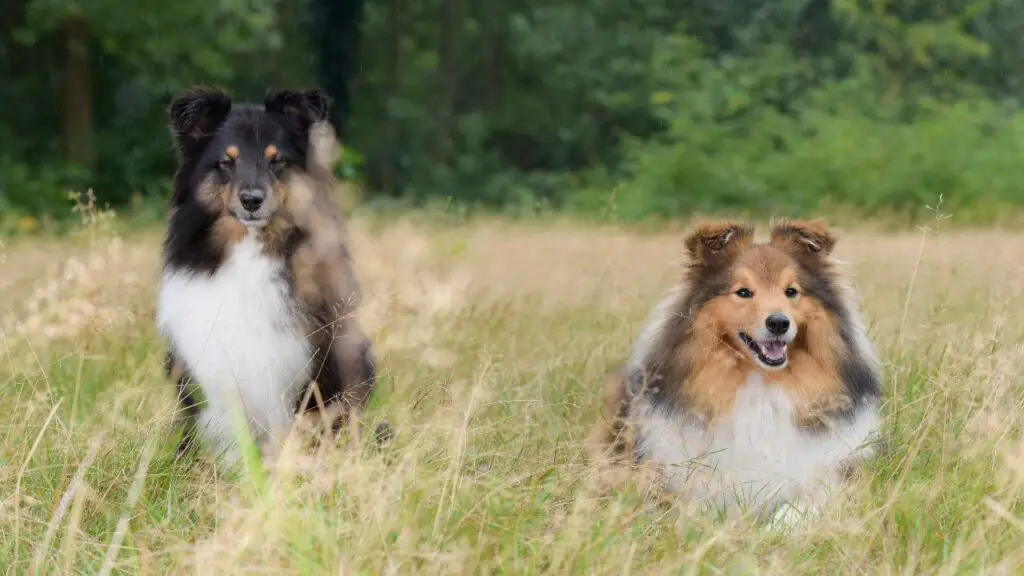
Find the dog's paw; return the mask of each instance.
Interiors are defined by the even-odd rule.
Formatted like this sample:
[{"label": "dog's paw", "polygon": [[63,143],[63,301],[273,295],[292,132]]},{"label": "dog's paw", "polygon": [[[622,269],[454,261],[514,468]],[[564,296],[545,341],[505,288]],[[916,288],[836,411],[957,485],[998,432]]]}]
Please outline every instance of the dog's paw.
[{"label": "dog's paw", "polygon": [[374,432],[374,441],[378,447],[383,447],[390,443],[394,438],[395,432],[388,422],[382,421],[376,425]]}]

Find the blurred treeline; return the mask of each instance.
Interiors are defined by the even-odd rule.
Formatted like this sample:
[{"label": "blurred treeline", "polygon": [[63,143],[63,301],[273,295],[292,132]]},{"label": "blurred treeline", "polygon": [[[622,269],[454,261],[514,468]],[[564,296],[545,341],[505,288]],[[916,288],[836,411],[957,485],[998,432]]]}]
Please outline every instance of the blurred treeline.
[{"label": "blurred treeline", "polygon": [[333,117],[346,147],[342,176],[359,179],[372,202],[449,202],[520,211],[543,207],[625,218],[685,214],[693,210],[810,211],[826,206],[919,212],[943,194],[946,204],[985,219],[1024,201],[1019,175],[1024,164],[1024,119],[1018,110],[1024,82],[1024,2],[1005,0],[186,0],[145,3],[122,0],[0,0],[0,206],[6,213],[55,214],[66,208],[66,189],[93,186],[102,200],[119,205],[133,198],[162,198],[174,164],[163,111],[173,94],[197,82],[226,86],[239,98],[260,99],[266,88],[321,84],[337,99]]}]

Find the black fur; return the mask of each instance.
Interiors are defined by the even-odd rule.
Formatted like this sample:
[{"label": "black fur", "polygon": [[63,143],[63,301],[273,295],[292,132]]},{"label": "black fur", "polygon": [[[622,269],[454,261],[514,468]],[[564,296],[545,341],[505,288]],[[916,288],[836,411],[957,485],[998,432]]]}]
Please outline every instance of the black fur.
[{"label": "black fur", "polygon": [[878,375],[863,357],[856,353],[855,335],[851,325],[851,311],[842,297],[831,269],[813,272],[801,267],[800,281],[805,294],[815,299],[832,315],[836,318],[844,350],[840,360],[839,371],[840,377],[853,404],[846,410],[841,411],[839,415],[852,416],[856,409],[862,405],[865,400],[879,397],[881,393],[881,383]]},{"label": "black fur", "polygon": [[[627,375],[631,395],[646,394],[660,410],[677,411],[685,407],[679,406],[680,396],[675,394],[663,394],[659,382],[665,379],[683,381],[691,369],[673,353],[692,336],[694,313],[713,299],[726,294],[730,285],[729,268],[713,268],[693,266],[686,281],[690,288],[683,302],[674,310],[675,314],[666,325],[663,335],[671,341],[656,347],[662,355],[651,357],[642,369],[636,368]],[[851,325],[851,312],[837,285],[838,279],[829,264],[813,270],[803,263],[797,260],[801,285],[806,295],[817,300],[837,321],[844,350],[839,363],[839,374],[852,404],[830,416],[849,419],[865,401],[878,398],[882,392],[879,376],[866,359],[856,353],[855,335]]]},{"label": "black fur", "polygon": [[[179,416],[183,429],[183,434],[177,447],[178,456],[193,449],[195,437],[195,426],[200,408],[195,398],[191,385],[191,376],[183,365],[179,365],[180,374],[175,382],[178,403],[181,409]],[[173,352],[169,350],[165,358],[165,376],[170,378],[177,362]]]},{"label": "black fur", "polygon": [[[299,92],[289,90],[268,94],[263,107],[250,104],[233,104],[227,94],[216,88],[199,87],[173,100],[168,110],[170,132],[178,152],[179,166],[174,176],[169,227],[164,245],[165,264],[175,268],[211,273],[219,266],[224,257],[222,245],[210,241],[213,228],[218,216],[196,200],[195,192],[211,174],[220,183],[226,178],[216,168],[225,148],[230,145],[238,146],[249,157],[261,158],[264,148],[271,144],[276,146],[286,164],[292,168],[306,169],[309,150],[309,129],[312,124],[325,118],[331,100],[319,90]],[[260,167],[251,167],[250,172]]]},{"label": "black fur", "polygon": [[230,97],[220,89],[204,86],[198,86],[173,101],[169,107],[168,114],[172,135],[180,160],[186,162],[193,159],[196,154],[201,154],[206,144],[229,114],[232,107]]},{"label": "black fur", "polygon": [[[224,241],[214,236],[217,220],[224,217],[223,210],[199,199],[198,191],[211,182],[217,185],[238,184],[240,179],[268,187],[279,180],[286,186],[291,173],[308,170],[311,126],[327,118],[332,99],[318,89],[304,91],[286,90],[268,93],[262,105],[234,104],[226,93],[216,88],[198,87],[175,99],[168,108],[169,129],[178,155],[178,168],[174,176],[168,228],[164,243],[164,265],[169,268],[199,274],[213,274],[226,257]],[[370,342],[353,322],[337,318],[347,312],[335,299],[326,298],[323,305],[304,312],[320,330],[309,337],[316,351],[313,378],[325,404],[345,399],[361,407],[365,404],[376,385],[376,363]],[[190,391],[190,376],[184,366],[178,366],[181,376],[176,383],[179,402],[188,427],[178,450],[183,451],[192,445],[192,426],[200,409]],[[311,232],[292,224],[281,240],[280,250],[288,271],[295,252],[310,240]],[[221,161],[228,146],[238,147],[241,159],[226,172]],[[268,145],[276,146],[283,168],[263,157]],[[316,409],[315,395],[304,405],[301,396],[296,403],[296,411]],[[167,356],[166,372],[169,377],[176,360],[171,350]]]},{"label": "black fur", "polygon": [[[210,214],[200,205],[186,200],[174,208],[170,216],[168,230],[164,243],[164,265],[175,268],[210,274],[221,264],[225,255],[222,246],[210,241],[216,217]],[[174,184],[176,197],[187,194],[179,191],[187,188],[183,185],[180,189],[177,177]]]},{"label": "black fur", "polygon": [[[314,363],[318,367],[311,377],[316,381],[320,395],[325,402],[333,402],[345,395],[360,404],[365,402],[376,383],[376,361],[368,341],[356,342],[350,340],[350,330],[344,319],[337,321],[333,327],[325,324],[324,330],[330,332],[317,347]],[[311,397],[304,406],[300,398],[297,410],[311,410],[316,408],[316,399]]]},{"label": "black fur", "polygon": [[691,270],[685,283],[690,287],[682,303],[675,309],[673,317],[666,323],[662,336],[670,339],[665,345],[656,347],[662,354],[648,359],[648,364],[641,369],[634,369],[628,375],[628,381],[634,395],[641,392],[653,398],[655,405],[662,406],[669,410],[678,410],[681,397],[675,394],[661,394],[663,388],[657,384],[664,380],[683,381],[689,373],[690,369],[674,352],[692,337],[694,313],[715,298],[728,292],[730,281],[729,268],[713,269],[700,268]]}]

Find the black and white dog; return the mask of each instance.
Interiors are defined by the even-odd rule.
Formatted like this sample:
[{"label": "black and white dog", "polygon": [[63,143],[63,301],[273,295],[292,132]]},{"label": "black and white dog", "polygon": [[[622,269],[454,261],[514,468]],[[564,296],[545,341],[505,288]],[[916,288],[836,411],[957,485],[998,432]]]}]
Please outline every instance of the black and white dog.
[{"label": "black and white dog", "polygon": [[[371,345],[354,316],[361,292],[351,262],[346,226],[331,195],[336,182],[310,139],[311,129],[325,124],[330,98],[318,90],[269,93],[263,105],[234,103],[222,90],[198,86],[172,101],[168,111],[171,131],[178,155],[168,227],[163,247],[163,272],[158,294],[156,326],[169,343],[166,372],[177,382],[181,404],[190,424],[179,448],[189,447],[195,432],[229,462],[239,458],[235,423],[245,423],[257,442],[279,439],[290,430],[297,413],[323,405],[342,406],[342,414],[332,422],[333,431],[361,412],[375,387],[376,371]],[[196,386],[202,391],[202,402],[195,395]]]}]

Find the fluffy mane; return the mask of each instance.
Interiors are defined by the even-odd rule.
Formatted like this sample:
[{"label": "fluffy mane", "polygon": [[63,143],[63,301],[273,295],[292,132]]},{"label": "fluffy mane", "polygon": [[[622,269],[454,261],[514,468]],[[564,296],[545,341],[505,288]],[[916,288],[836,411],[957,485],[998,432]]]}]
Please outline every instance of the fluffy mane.
[{"label": "fluffy mane", "polygon": [[836,240],[824,222],[783,220],[772,225],[768,242],[755,243],[753,226],[731,221],[699,223],[684,240],[687,258],[679,283],[657,304],[643,326],[628,362],[606,381],[604,403],[606,421],[599,424],[601,445],[612,445],[615,452],[628,453],[635,443],[628,431],[630,408],[642,398],[648,410],[685,414],[692,420],[708,425],[715,417],[730,412],[737,392],[755,368],[737,360],[738,351],[713,329],[715,311],[731,305],[720,297],[729,294],[733,273],[739,261],[758,263],[783,259],[795,272],[804,297],[816,313],[792,344],[794,357],[784,372],[765,375],[803,401],[798,418],[801,427],[811,430],[825,428],[830,422],[849,421],[865,403],[876,403],[880,395],[880,364],[867,338],[855,291],[830,255]]},{"label": "fluffy mane", "polygon": [[[229,412],[240,405],[255,436],[279,441],[293,424],[296,414],[325,410],[324,424],[335,434],[349,421],[355,426],[376,384],[376,363],[370,340],[360,327],[356,313],[362,295],[352,260],[346,222],[332,197],[337,185],[331,172],[340,149],[326,115],[331,99],[319,89],[269,91],[262,104],[234,103],[224,90],[198,86],[172,101],[167,112],[178,161],[163,253],[164,267],[157,299],[157,326],[168,341],[167,373],[176,383],[187,431],[179,448],[189,448],[194,430],[200,430],[215,450],[239,458]],[[196,388],[202,391],[203,404],[197,400]]]}]

